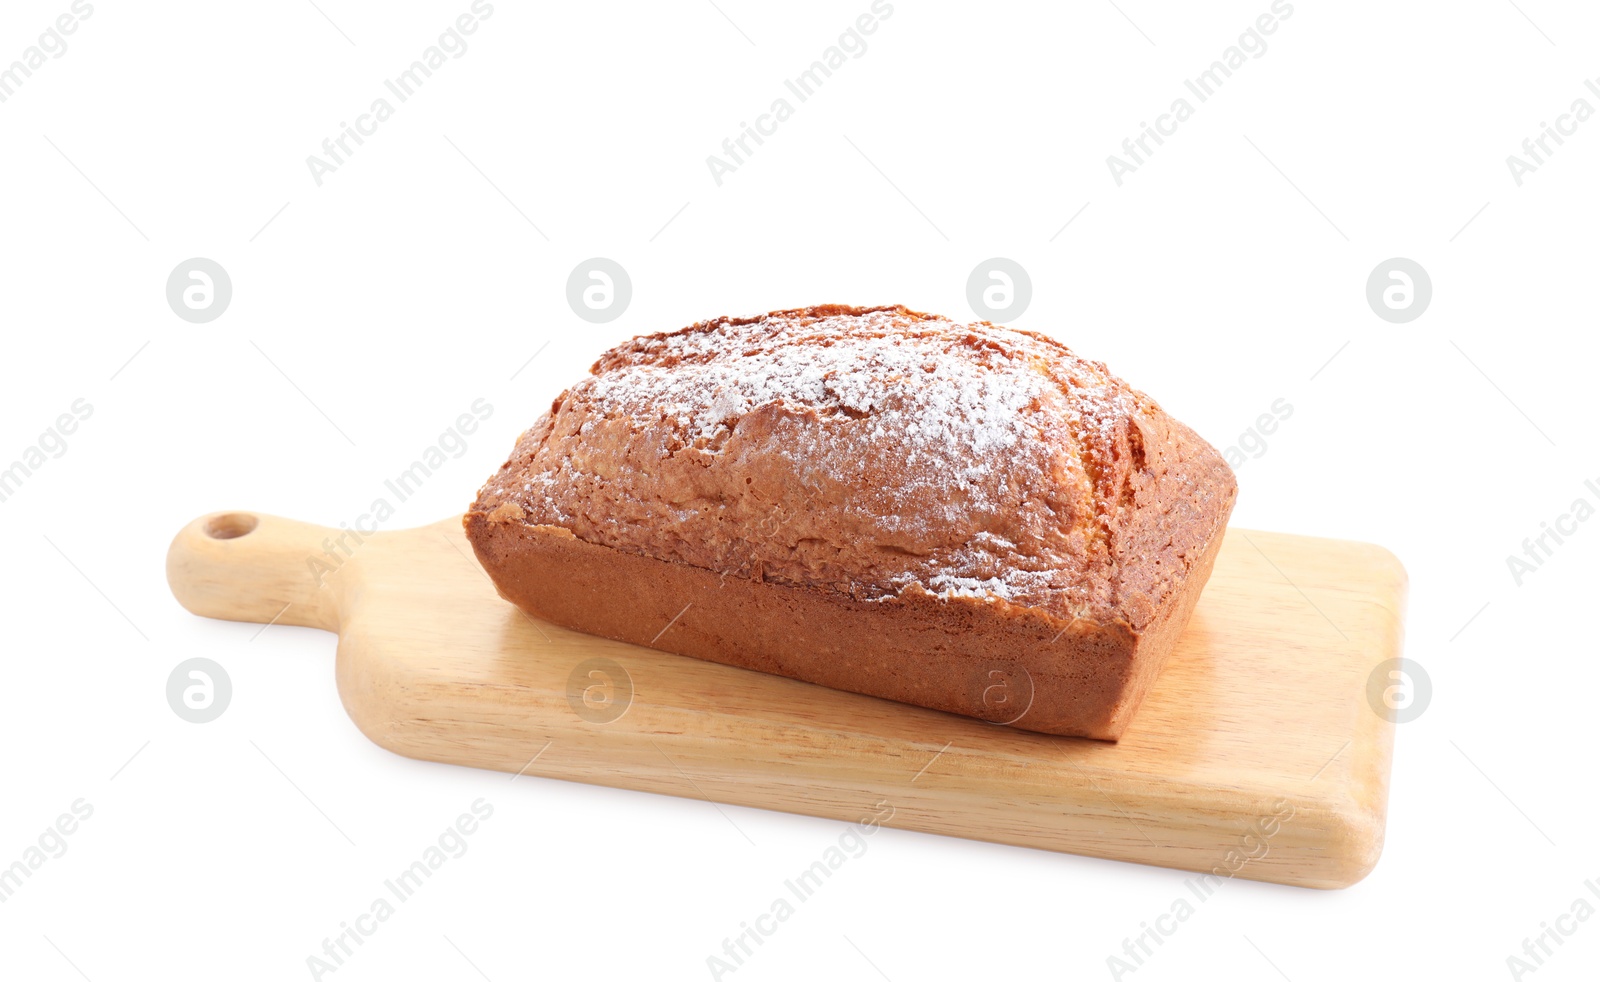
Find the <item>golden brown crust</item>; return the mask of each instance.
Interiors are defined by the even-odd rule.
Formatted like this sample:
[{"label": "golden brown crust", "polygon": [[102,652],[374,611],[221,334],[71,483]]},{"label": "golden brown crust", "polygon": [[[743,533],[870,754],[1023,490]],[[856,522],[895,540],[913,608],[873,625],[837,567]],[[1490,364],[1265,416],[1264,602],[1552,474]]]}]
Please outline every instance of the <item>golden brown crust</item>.
[{"label": "golden brown crust", "polygon": [[[994,660],[1018,667],[1031,683],[1032,705],[1016,726],[1115,739],[1194,605],[1234,499],[1234,479],[1218,453],[1147,397],[1048,337],[981,324],[961,324],[904,309],[829,306],[702,322],[676,332],[639,337],[608,352],[527,432],[467,516],[467,532],[501,594],[537,615],[594,633],[648,642],[685,603],[713,620],[703,629],[673,627],[657,644],[669,650],[983,717],[985,684],[972,693],[971,671]],[[604,568],[616,601],[577,590],[590,571]],[[674,608],[662,616],[635,603],[642,591]]]}]

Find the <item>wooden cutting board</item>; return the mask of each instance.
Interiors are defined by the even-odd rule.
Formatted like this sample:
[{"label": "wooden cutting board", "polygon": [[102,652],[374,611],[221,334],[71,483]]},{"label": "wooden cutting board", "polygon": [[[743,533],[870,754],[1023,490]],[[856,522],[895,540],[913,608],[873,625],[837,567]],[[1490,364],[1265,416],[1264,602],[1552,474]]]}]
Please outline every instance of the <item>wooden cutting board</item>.
[{"label": "wooden cutting board", "polygon": [[535,620],[499,598],[465,540],[459,519],[364,537],[262,514],[229,511],[200,518],[178,533],[168,556],[168,582],[179,601],[196,614],[243,621],[314,626],[339,633],[336,680],[348,714],[373,742],[405,756],[1205,872],[1323,888],[1352,885],[1377,863],[1384,834],[1394,724],[1368,681],[1386,660],[1401,657],[1406,574],[1392,554],[1374,545],[1230,529],[1191,624],[1123,739],[1116,744],[1036,734],[572,632]]}]

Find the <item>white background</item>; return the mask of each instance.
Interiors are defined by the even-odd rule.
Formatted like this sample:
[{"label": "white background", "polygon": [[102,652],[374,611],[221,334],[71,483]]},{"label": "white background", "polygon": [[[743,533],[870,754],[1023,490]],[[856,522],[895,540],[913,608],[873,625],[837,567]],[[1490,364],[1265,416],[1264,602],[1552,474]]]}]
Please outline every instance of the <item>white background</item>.
[{"label": "white background", "polygon": [[[96,3],[68,44],[0,105],[1,466],[10,464],[80,397],[94,414],[0,509],[6,632],[0,702],[0,866],[15,860],[79,797],[95,812],[0,909],[0,975],[21,979],[288,979],[478,797],[493,802],[493,819],[335,974],[342,979],[709,978],[706,960],[835,840],[841,823],[769,813],[677,799],[412,762],[370,745],[344,716],[333,685],[331,635],[196,619],[170,598],[162,568],[169,537],[199,513],[245,507],[331,525],[352,519],[479,397],[495,415],[387,526],[417,525],[458,513],[548,401],[614,342],[710,316],[827,302],[889,303],[969,317],[964,283],[981,259],[1009,256],[1032,273],[1034,300],[1015,325],[1051,333],[1146,390],[1221,449],[1282,397],[1294,414],[1241,469],[1236,526],[1377,541],[1400,555],[1411,575],[1407,653],[1431,674],[1433,703],[1398,733],[1387,847],[1373,875],[1341,893],[1232,881],[1130,978],[1506,978],[1509,957],[1600,878],[1593,830],[1596,644],[1591,622],[1600,521],[1587,522],[1519,587],[1505,561],[1600,481],[1593,406],[1598,120],[1589,121],[1518,187],[1505,159],[1580,96],[1600,65],[1593,6],[1529,0],[1452,4],[1300,3],[1252,59],[1119,188],[1105,163],[1269,7],[1253,2],[930,5],[898,0],[869,43],[719,188],[704,161],[868,9],[867,1],[519,5],[501,0],[470,42],[319,188],[304,163],[451,24],[469,2]],[[735,978],[1111,977],[1106,959],[1179,897],[1185,873],[885,830],[737,972]],[[631,272],[635,297],[618,321],[590,326],[566,306],[566,275],[591,255],[614,258]],[[220,261],[234,281],[232,306],[212,324],[186,324],[164,302],[167,273],[193,255]],[[1368,272],[1392,255],[1416,259],[1432,274],[1433,304],[1409,325],[1380,321],[1363,297]],[[215,658],[233,677],[234,702],[215,723],[182,722],[164,700],[168,672],[192,656]],[[29,47],[68,1],[10,0],[0,10],[0,66]],[[1589,980],[1600,963],[1600,917],[1580,925],[1535,977]]]}]

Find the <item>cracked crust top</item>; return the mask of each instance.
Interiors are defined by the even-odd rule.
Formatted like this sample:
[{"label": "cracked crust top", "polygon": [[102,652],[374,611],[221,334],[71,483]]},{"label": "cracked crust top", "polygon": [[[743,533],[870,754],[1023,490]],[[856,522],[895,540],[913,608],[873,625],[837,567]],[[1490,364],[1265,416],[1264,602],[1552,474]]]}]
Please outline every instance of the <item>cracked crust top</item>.
[{"label": "cracked crust top", "polygon": [[1063,620],[1083,619],[1140,630],[1162,611],[1227,519],[1237,490],[1232,473],[1215,449],[1139,391],[1048,337],[980,322],[964,324],[899,307],[824,306],[701,322],[675,332],[638,337],[608,352],[521,437],[510,459],[482,490],[472,511],[493,521],[558,526],[593,544],[766,582],[833,590],[864,601],[881,601],[911,590],[1030,607]]}]

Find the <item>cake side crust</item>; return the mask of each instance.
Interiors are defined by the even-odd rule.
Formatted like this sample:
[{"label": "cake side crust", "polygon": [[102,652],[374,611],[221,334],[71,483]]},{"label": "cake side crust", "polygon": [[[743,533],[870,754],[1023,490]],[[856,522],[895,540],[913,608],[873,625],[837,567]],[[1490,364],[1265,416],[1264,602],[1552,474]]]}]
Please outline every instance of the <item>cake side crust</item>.
[{"label": "cake side crust", "polygon": [[[1123,625],[1063,620],[1036,609],[966,597],[941,598],[920,591],[881,601],[862,601],[824,590],[725,577],[685,564],[648,558],[585,542],[561,527],[526,525],[509,516],[474,512],[464,518],[467,537],[503,598],[534,615],[561,626],[622,641],[1044,733],[1114,740],[1121,736],[1188,619],[1200,589],[1178,598],[1165,618],[1140,635]],[[1202,559],[1207,572],[1217,549],[1215,543]]]}]

